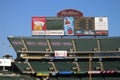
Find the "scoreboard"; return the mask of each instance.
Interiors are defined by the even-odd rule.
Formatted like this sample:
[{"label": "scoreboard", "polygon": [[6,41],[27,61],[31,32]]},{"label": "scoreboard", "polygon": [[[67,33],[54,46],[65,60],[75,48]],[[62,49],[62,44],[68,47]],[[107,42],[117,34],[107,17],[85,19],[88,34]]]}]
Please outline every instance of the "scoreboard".
[{"label": "scoreboard", "polygon": [[108,34],[108,21],[107,17],[76,17],[74,21],[74,27],[75,31],[74,35],[100,35],[107,36]]},{"label": "scoreboard", "polygon": [[75,29],[74,27],[75,31],[75,35],[94,35],[95,24],[94,17],[77,17],[76,19],[75,17],[74,25]]},{"label": "scoreboard", "polygon": [[[107,36],[108,34],[108,18],[106,17],[42,17],[36,16],[38,17],[32,17],[32,35],[62,35],[60,36],[68,35],[83,36]],[[37,24],[37,29],[36,27]],[[41,28],[38,28],[39,27]]]},{"label": "scoreboard", "polygon": [[76,20],[74,22],[76,23],[74,25],[76,30],[80,30],[78,29],[85,30],[89,30],[87,29],[92,30],[94,29],[94,17],[79,17],[74,19]]}]

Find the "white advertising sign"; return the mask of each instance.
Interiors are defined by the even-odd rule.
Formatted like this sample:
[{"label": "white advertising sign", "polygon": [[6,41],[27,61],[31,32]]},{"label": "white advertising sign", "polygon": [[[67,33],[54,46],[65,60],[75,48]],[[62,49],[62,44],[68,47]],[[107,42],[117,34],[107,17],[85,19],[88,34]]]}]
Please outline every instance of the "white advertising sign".
[{"label": "white advertising sign", "polygon": [[106,17],[95,17],[95,30],[108,30],[108,18]]},{"label": "white advertising sign", "polygon": [[67,57],[67,51],[55,51],[55,57]]},{"label": "white advertising sign", "polygon": [[32,31],[32,35],[45,35],[46,32],[43,30],[41,31]]},{"label": "white advertising sign", "polygon": [[0,66],[11,66],[11,59],[0,59]]},{"label": "white advertising sign", "polygon": [[64,35],[64,31],[62,30],[46,30],[46,35]]}]

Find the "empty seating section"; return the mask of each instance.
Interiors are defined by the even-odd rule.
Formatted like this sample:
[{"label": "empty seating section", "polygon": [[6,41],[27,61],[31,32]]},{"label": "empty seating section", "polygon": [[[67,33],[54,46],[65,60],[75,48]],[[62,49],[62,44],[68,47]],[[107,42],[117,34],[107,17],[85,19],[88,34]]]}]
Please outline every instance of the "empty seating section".
[{"label": "empty seating section", "polygon": [[89,70],[89,62],[87,61],[78,61],[78,64],[81,72],[85,72]]},{"label": "empty seating section", "polygon": [[24,72],[28,73],[26,72],[28,67],[30,70],[30,67],[27,62],[15,61],[15,64],[19,70],[23,73],[26,73]]},{"label": "empty seating section", "polygon": [[49,79],[47,80],[59,80],[57,78],[53,77],[49,77]]},{"label": "empty seating section", "polygon": [[104,38],[102,39],[101,37],[100,41],[101,51],[117,51],[118,49],[119,47],[120,49],[120,38]]},{"label": "empty seating section", "polygon": [[76,50],[79,51],[94,51],[92,50],[96,48],[97,50],[98,48],[97,39],[75,39]]},{"label": "empty seating section", "polygon": [[[103,80],[105,80],[100,77],[92,77],[92,79],[91,80]],[[90,77],[81,77],[83,78],[79,80],[90,80],[89,78]]]},{"label": "empty seating section", "polygon": [[25,43],[27,47],[28,51],[46,51],[44,50],[49,49],[47,42],[47,39],[43,39],[35,38],[24,38]]},{"label": "empty seating section", "polygon": [[12,45],[16,51],[19,51],[23,49],[21,48],[27,48],[28,51],[45,51],[47,49],[52,49],[53,51],[58,50],[65,50],[70,51],[70,49],[72,49],[77,48],[74,50],[79,51],[93,51],[94,49],[98,49],[96,50],[100,49],[100,51],[116,51],[120,49],[120,38],[99,38],[101,39],[97,38],[87,38],[81,39],[83,38],[71,39],[64,39],[66,38],[62,39],[64,38],[56,39],[47,39],[37,38],[33,38],[17,37],[8,37],[9,40]]},{"label": "empty seating section", "polygon": [[26,75],[21,75],[17,76],[0,76],[0,80],[36,80],[34,78]]},{"label": "empty seating section", "polygon": [[103,69],[106,70],[117,70],[115,71],[120,70],[120,61],[103,61]]},{"label": "empty seating section", "polygon": [[70,49],[73,49],[72,39],[49,39],[50,41],[51,46],[53,51],[58,50],[65,50],[70,51]]},{"label": "empty seating section", "polygon": [[30,64],[35,72],[49,72],[49,68],[53,68],[52,64],[49,63],[45,61],[29,61]]},{"label": "empty seating section", "polygon": [[16,51],[20,51],[23,47],[24,49],[24,46],[22,42],[21,38],[15,38],[9,37],[11,38],[8,38],[10,42],[15,50]]},{"label": "empty seating section", "polygon": [[76,65],[76,64],[71,62],[63,61],[55,61],[54,63],[57,70],[60,71],[72,71],[72,68],[77,66]]},{"label": "empty seating section", "polygon": [[[92,77],[92,80],[102,80],[102,78],[100,77]],[[89,80],[89,79],[88,78],[88,80]]]},{"label": "empty seating section", "polygon": [[120,77],[105,77],[105,80],[120,80]]},{"label": "empty seating section", "polygon": [[101,70],[101,67],[100,62],[94,61],[93,60],[91,65],[92,67],[92,71]]},{"label": "empty seating section", "polygon": [[79,80],[79,78],[71,77],[58,77],[57,80]]}]

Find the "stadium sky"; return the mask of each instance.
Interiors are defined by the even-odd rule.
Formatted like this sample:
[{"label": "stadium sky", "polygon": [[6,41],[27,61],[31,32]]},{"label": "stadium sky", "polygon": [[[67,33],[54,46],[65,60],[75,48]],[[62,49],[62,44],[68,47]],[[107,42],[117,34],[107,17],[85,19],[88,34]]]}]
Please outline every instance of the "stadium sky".
[{"label": "stadium sky", "polygon": [[92,17],[99,16],[99,17],[104,16],[108,17],[109,29],[109,37],[117,36],[118,38],[120,35],[120,0],[0,0],[0,59],[3,55],[8,54],[12,55],[15,59],[16,56],[15,51],[11,48],[9,46],[10,44],[7,39],[7,36],[31,36],[31,17],[34,16],[58,16],[55,14],[60,11],[66,9],[75,9],[80,11],[83,12],[84,16]]}]

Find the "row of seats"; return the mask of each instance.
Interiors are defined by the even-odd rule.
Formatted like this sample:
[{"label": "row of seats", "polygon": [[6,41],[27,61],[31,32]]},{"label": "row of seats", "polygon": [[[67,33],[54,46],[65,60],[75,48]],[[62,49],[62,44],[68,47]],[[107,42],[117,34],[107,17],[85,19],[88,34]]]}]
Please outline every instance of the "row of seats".
[{"label": "row of seats", "polygon": [[75,39],[70,39],[66,38],[62,39],[64,38],[56,39],[46,39],[38,38],[30,37],[32,38],[18,37],[8,37],[9,40],[12,45],[16,51],[26,50],[27,51],[51,51],[60,50],[64,50],[71,51],[69,50],[78,51],[91,51],[95,50],[102,51],[119,51],[120,47],[120,38],[113,38],[115,37],[111,38],[89,38],[79,39],[81,38]]},{"label": "row of seats", "polygon": [[21,75],[17,76],[0,76],[0,80],[36,80],[34,78],[27,75]]},{"label": "row of seats", "polygon": [[[0,80],[45,80],[43,79],[38,79],[32,78],[34,77],[19,75],[21,76],[0,76]],[[46,80],[89,80],[89,77],[50,77]],[[92,77],[92,80],[120,80],[120,77]]]},{"label": "row of seats", "polygon": [[[49,73],[51,71],[60,72],[64,71],[62,72],[69,71],[80,71],[82,74],[82,72],[85,73],[88,71],[89,71],[89,66],[90,68],[89,63],[89,61],[80,61],[76,62],[68,61],[55,61],[51,62],[47,61],[33,61],[25,62],[19,61],[15,61],[15,64],[22,73],[35,73],[40,72],[45,73]],[[92,61],[91,64],[91,70],[94,71],[120,71],[120,61],[108,61],[96,62]]]}]

